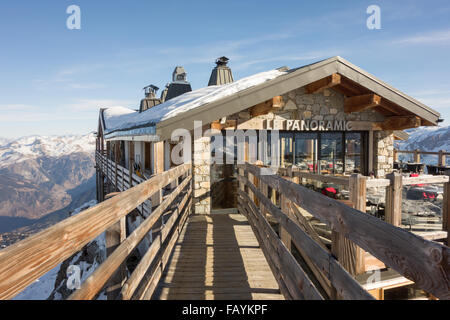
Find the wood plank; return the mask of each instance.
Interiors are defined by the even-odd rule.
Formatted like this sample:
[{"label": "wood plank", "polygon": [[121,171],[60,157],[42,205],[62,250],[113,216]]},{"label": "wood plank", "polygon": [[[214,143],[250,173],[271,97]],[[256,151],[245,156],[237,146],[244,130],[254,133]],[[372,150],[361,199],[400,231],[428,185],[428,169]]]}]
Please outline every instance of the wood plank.
[{"label": "wood plank", "polygon": [[386,196],[385,217],[385,221],[395,226],[401,226],[402,204],[402,175],[398,173],[393,172],[385,176],[391,181],[390,185],[386,189]]},{"label": "wood plank", "polygon": [[161,246],[161,243],[163,243],[167,237],[169,231],[172,230],[172,227],[179,216],[180,211],[184,210],[185,205],[191,195],[192,191],[190,188],[183,198],[175,212],[171,216],[167,222],[162,232],[153,240],[152,244],[145,254],[139,262],[136,268],[131,275],[124,285],[121,291],[121,298],[124,300],[129,300],[132,296],[145,274],[150,265],[154,259]]},{"label": "wood plank", "polygon": [[298,171],[295,169],[292,170],[292,176],[307,179],[311,179],[313,180],[320,181],[328,183],[332,183],[340,185],[347,186],[349,185],[349,179],[348,177],[325,175],[314,174],[303,172]]},{"label": "wood plank", "polygon": [[438,184],[445,183],[449,182],[449,176],[445,176],[444,175],[440,176],[428,176],[408,177],[403,177],[402,180],[402,185],[404,186],[408,185],[423,184]]},{"label": "wood plank", "polygon": [[[126,236],[126,222],[125,217],[123,217],[111,227],[107,229],[105,233],[106,251],[107,256],[110,256],[115,249],[125,240]],[[115,300],[119,293],[122,285],[126,278],[126,268],[123,263],[118,269],[116,273],[110,280],[106,291],[108,300]],[[106,198],[108,199],[108,195]]]},{"label": "wood plank", "polygon": [[379,105],[381,101],[381,97],[375,94],[366,94],[362,95],[354,96],[346,98],[345,97],[344,106],[344,113],[360,112],[374,107],[379,106]]},{"label": "wood plank", "polygon": [[[152,298],[157,299],[189,299],[193,297],[212,298],[219,298],[226,294],[229,299],[251,299],[254,293],[269,290],[277,294],[269,294],[278,299],[282,298],[278,290],[278,285],[274,278],[249,224],[244,216],[237,214],[224,214],[211,216],[191,216],[186,226],[183,230],[172,252],[167,266],[164,271],[158,286]],[[227,246],[222,246],[223,238],[230,241]],[[208,238],[214,241],[205,242]],[[185,239],[191,239],[188,243]]]},{"label": "wood plank", "polygon": [[319,93],[328,88],[331,88],[341,83],[341,75],[339,74],[332,74],[332,75],[309,84],[306,87],[306,92],[309,94]]},{"label": "wood plank", "polygon": [[0,299],[8,299],[12,298],[37,279],[80,250],[90,241],[94,239],[145,200],[151,195],[174,179],[190,169],[190,165],[181,165],[118,195],[61,222],[41,232],[31,236],[0,251]]},{"label": "wood plank", "polygon": [[239,195],[244,198],[243,204],[252,217],[253,223],[256,229],[264,232],[264,236],[260,236],[261,238],[266,240],[264,245],[269,252],[272,252],[272,256],[277,257],[274,261],[278,262],[277,267],[283,280],[283,282],[293,299],[323,300],[323,298],[309,278],[289,251],[266,220],[262,216],[254,204],[245,193],[239,191]]},{"label": "wood plank", "polygon": [[274,175],[261,175],[260,168],[248,164],[240,166],[260,177],[263,182],[285,194],[294,203],[299,204],[322,221],[328,224],[333,230],[341,233],[393,269],[416,283],[418,287],[432,294],[441,299],[450,298],[450,269],[448,259],[450,255],[450,248],[437,243],[425,240],[407,231],[403,230],[370,215],[349,207],[330,198]]},{"label": "wood plank", "polygon": [[[282,212],[259,192],[255,192],[256,195],[260,197],[260,201],[264,203],[267,208],[276,219],[281,224],[288,230],[296,246],[302,248],[308,256],[315,264],[327,277],[342,296],[348,299],[371,299],[370,295],[368,295],[347,271],[343,269],[330,253],[326,250],[325,250],[316,242],[293,221]],[[245,183],[245,178],[241,176],[237,177]],[[333,266],[333,273],[331,273],[330,267]],[[247,185],[251,188],[252,188],[252,185]]]},{"label": "wood plank", "polygon": [[444,183],[443,198],[442,218],[443,224],[443,230],[448,232],[447,233],[447,246],[450,246],[450,182]]},{"label": "wood plank", "polygon": [[421,126],[421,118],[420,118],[416,116],[389,116],[391,117],[386,117],[384,121],[381,125],[382,130],[402,130],[412,128],[416,128],[420,126]]},{"label": "wood plank", "polygon": [[114,274],[118,267],[128,256],[148,233],[158,219],[164,211],[188,184],[191,179],[191,175],[178,186],[176,190],[169,195],[151,215],[146,218],[117,248],[82,284],[81,287],[69,296],[68,300],[82,300],[93,299],[112,275]]},{"label": "wood plank", "polygon": [[183,229],[186,221],[191,212],[190,208],[192,203],[192,198],[189,199],[189,204],[183,211],[181,215],[180,221],[176,228],[172,233],[170,238],[165,246],[164,251],[161,252],[161,256],[159,264],[156,269],[153,273],[150,280],[144,288],[143,293],[139,295],[139,299],[150,300],[160,280],[162,275],[161,271],[163,271],[166,267],[172,251],[179,237],[180,233]]}]

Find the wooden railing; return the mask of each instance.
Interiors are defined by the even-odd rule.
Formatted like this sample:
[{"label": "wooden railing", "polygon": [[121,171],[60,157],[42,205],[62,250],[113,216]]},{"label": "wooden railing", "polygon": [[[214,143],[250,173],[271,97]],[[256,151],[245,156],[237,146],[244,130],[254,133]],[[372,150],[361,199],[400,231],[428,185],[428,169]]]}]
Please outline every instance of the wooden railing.
[{"label": "wooden railing", "polygon": [[[275,175],[264,174],[264,169],[248,164],[239,166],[239,180],[240,184],[239,197],[239,204],[241,211],[246,213],[256,233],[260,239],[260,243],[269,258],[274,272],[277,276],[281,289],[293,298],[303,297],[313,299],[320,299],[321,295],[289,252],[290,241],[313,262],[315,266],[330,282],[339,296],[350,299],[366,299],[370,298],[351,278],[331,254],[309,237],[307,233],[295,220],[301,220],[296,210],[289,209],[297,207],[307,211],[329,226],[333,231],[365,250],[387,265],[414,282],[420,288],[442,299],[450,299],[450,249],[444,245],[424,239],[372,216],[360,210],[362,201],[356,199],[354,208],[309,189]],[[268,187],[275,190],[281,195],[281,209],[275,206],[263,190]],[[280,232],[282,243],[265,218],[267,212],[278,221],[281,227]],[[358,186],[356,190],[363,190]]]},{"label": "wooden railing", "polygon": [[445,175],[439,176],[422,175],[415,177],[405,177],[398,173],[391,173],[386,175],[386,178],[380,178],[376,179],[356,174],[349,176],[338,176],[314,174],[300,171],[296,168],[290,167],[288,168],[279,168],[279,174],[292,178],[298,183],[302,184],[302,180],[306,179],[310,181],[315,181],[334,184],[349,188],[356,184],[365,190],[356,190],[353,188],[352,192],[356,192],[357,195],[350,194],[350,197],[363,197],[360,202],[366,204],[366,194],[368,188],[386,188],[385,215],[385,221],[397,226],[401,226],[402,200],[402,188],[405,186],[431,184],[443,184],[443,206],[442,210],[443,224],[443,231],[447,232],[449,228],[450,210],[450,177]]},{"label": "wooden railing", "polygon": [[414,163],[420,163],[420,155],[437,155],[438,157],[438,166],[445,166],[446,164],[446,156],[450,156],[450,152],[447,152],[443,150],[437,151],[439,152],[422,151],[417,149],[415,150],[400,150],[394,149],[394,162],[398,162],[398,155],[401,154],[412,154]]},{"label": "wooden railing", "polygon": [[[96,164],[103,175],[107,178],[111,185],[115,187],[119,191],[124,191],[145,181],[146,179],[137,175],[133,172],[130,177],[130,170],[127,169],[106,157],[106,153],[103,154],[97,150],[96,155]],[[140,211],[143,216],[147,217],[151,211],[152,205],[150,200],[146,200],[136,209]]]},{"label": "wooden railing", "polygon": [[124,234],[119,234],[122,240],[102,264],[82,283],[81,288],[77,290],[71,295],[69,299],[92,299],[96,297],[102,288],[109,286],[108,281],[125,262],[127,258],[149,232],[161,218],[163,214],[171,214],[167,221],[163,221],[158,234],[136,268],[128,279],[121,279],[125,283],[120,289],[120,298],[124,299],[137,298],[146,298],[151,296],[161,275],[161,271],[167,262],[170,253],[187,217],[191,211],[192,174],[191,166],[186,164],[179,166],[155,176],[99,204],[61,222],[41,232],[0,251],[0,299],[9,299],[14,297],[37,279],[79,251],[91,241],[104,232],[112,229],[124,232],[123,228],[116,228],[126,216],[150,197],[167,185],[182,180],[149,215],[126,239]]}]

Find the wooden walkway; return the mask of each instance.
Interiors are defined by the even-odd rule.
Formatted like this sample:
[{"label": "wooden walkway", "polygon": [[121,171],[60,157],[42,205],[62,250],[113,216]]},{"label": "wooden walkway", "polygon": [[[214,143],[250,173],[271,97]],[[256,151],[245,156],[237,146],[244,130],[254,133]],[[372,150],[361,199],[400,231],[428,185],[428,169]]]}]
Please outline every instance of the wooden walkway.
[{"label": "wooden walkway", "polygon": [[174,248],[166,269],[154,294],[152,299],[193,299],[197,300],[212,299],[283,299],[276,281],[254,234],[246,218],[239,214],[218,214],[216,215],[192,215],[187,222]]}]

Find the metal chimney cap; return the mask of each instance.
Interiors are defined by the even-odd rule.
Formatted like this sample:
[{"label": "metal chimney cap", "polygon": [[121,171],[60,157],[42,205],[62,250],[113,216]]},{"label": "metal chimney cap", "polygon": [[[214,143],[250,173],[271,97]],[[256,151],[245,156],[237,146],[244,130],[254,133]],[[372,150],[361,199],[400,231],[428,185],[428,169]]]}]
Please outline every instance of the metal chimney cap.
[{"label": "metal chimney cap", "polygon": [[227,57],[223,56],[221,57],[216,59],[215,64],[216,62],[217,66],[226,66],[229,60]]},{"label": "metal chimney cap", "polygon": [[149,85],[143,88],[143,90],[145,90],[149,89],[149,91],[152,90],[155,92],[156,92],[160,89],[156,86],[151,84],[152,85]]}]

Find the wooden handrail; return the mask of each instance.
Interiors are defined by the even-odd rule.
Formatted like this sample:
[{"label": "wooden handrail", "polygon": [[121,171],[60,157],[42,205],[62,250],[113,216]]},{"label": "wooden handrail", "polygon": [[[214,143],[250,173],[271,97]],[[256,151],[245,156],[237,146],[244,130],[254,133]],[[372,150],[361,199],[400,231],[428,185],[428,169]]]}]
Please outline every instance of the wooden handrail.
[{"label": "wooden handrail", "polygon": [[[329,252],[325,250],[304,231],[289,217],[276,206],[266,197],[245,177],[239,175],[238,180],[249,187],[253,193],[257,196],[264,206],[280,224],[284,228],[288,231],[292,238],[292,240],[298,248],[302,248],[318,268],[325,274],[332,284],[338,291],[341,296],[346,299],[355,299],[359,300],[364,299],[372,300],[374,298],[358,284],[354,279],[338,262]],[[247,195],[239,190],[245,200],[250,201]],[[332,267],[334,273],[329,273]],[[254,211],[258,212],[256,208]]]},{"label": "wooden handrail", "polygon": [[161,215],[188,184],[191,180],[191,176],[188,176],[139,226],[139,227],[132,232],[114,251],[83,283],[80,289],[76,290],[69,298],[69,300],[85,300],[94,298],[129,255],[147,234]]},{"label": "wooden handrail", "polygon": [[450,156],[450,152],[435,152],[429,151],[411,150],[399,150],[395,149],[394,151],[398,153],[414,154],[415,153],[430,155],[437,155],[441,154],[443,155]]},{"label": "wooden handrail", "polygon": [[278,191],[291,201],[303,208],[325,223],[334,231],[338,232],[407,278],[415,282],[417,286],[441,299],[450,299],[450,268],[449,264],[450,248],[446,246],[424,239],[372,216],[352,208],[344,204],[275,175],[267,175],[261,174],[261,168],[248,164],[238,166],[258,178],[265,184]]},{"label": "wooden handrail", "polygon": [[51,227],[41,232],[14,244],[0,251],[0,299],[11,299],[37,279],[80,250],[88,243],[94,239],[170,182],[189,171],[191,167],[188,163],[174,168],[150,179],[70,218],[66,219]]}]

